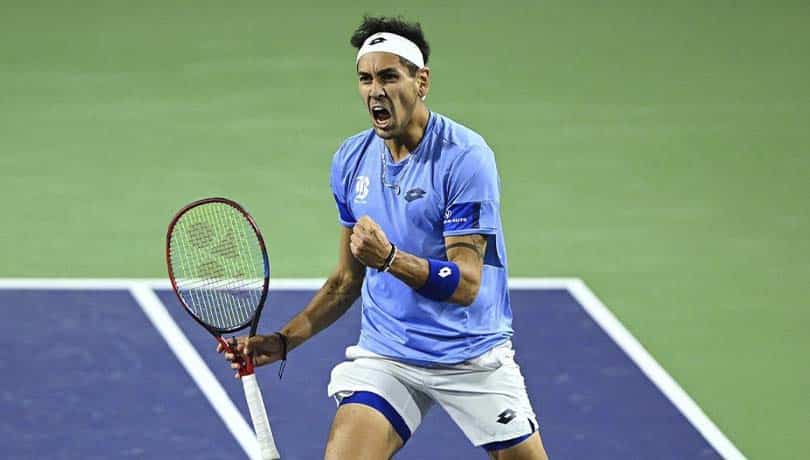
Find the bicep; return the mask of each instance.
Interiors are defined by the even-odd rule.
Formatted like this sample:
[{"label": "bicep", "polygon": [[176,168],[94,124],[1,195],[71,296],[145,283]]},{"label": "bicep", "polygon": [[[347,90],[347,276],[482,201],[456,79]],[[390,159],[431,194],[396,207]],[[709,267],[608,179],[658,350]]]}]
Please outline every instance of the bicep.
[{"label": "bicep", "polygon": [[486,252],[487,239],[485,235],[475,234],[470,235],[454,236],[449,236],[445,237],[445,244],[447,259],[459,265],[465,265],[461,268],[471,268],[480,272],[481,267],[483,266],[484,256]]},{"label": "bicep", "polygon": [[461,276],[459,284],[450,300],[466,306],[471,305],[475,300],[478,294],[482,278],[482,270],[487,241],[485,235],[475,234],[459,236],[449,236],[445,238],[445,243],[447,258],[458,266]]}]

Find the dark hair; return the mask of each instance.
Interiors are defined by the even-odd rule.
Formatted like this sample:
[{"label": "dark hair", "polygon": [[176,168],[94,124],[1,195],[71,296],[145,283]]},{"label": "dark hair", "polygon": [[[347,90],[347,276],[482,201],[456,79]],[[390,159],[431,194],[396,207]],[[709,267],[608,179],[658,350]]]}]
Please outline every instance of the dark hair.
[{"label": "dark hair", "polygon": [[[350,39],[351,45],[357,49],[360,49],[367,38],[377,33],[384,32],[392,33],[406,38],[416,44],[422,53],[425,65],[428,62],[430,51],[429,45],[425,39],[420,23],[416,22],[411,23],[406,21],[400,17],[384,17],[386,16],[373,17],[365,15],[362,22],[354,32]],[[408,67],[412,75],[418,70],[416,66],[403,58],[400,58],[401,62]]]}]

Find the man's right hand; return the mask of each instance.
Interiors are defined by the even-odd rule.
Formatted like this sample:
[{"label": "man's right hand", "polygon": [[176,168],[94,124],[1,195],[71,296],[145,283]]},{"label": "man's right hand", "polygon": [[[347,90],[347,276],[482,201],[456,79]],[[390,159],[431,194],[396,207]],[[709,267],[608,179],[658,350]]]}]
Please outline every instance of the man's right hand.
[{"label": "man's right hand", "polygon": [[[230,362],[230,367],[234,369],[239,369],[239,362],[238,355],[244,356],[251,355],[253,358],[254,366],[258,367],[278,361],[282,359],[283,355],[284,344],[278,334],[273,334],[269,335],[257,335],[252,337],[244,336],[235,337],[234,339],[226,339],[233,352],[229,352],[220,344],[217,345],[217,353],[223,353],[225,359]],[[240,378],[239,373],[237,372],[234,378]],[[234,345],[233,340],[237,343]]]}]

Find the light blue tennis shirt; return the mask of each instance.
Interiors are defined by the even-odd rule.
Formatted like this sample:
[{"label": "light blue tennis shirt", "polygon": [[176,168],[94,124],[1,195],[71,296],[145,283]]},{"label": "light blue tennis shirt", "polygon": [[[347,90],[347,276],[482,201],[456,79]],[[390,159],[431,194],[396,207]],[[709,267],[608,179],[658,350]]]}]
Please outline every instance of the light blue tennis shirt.
[{"label": "light blue tennis shirt", "polygon": [[473,304],[467,306],[428,299],[391,274],[368,267],[362,289],[362,320],[359,346],[375,353],[408,363],[425,366],[459,363],[480,355],[512,336],[512,314],[507,283],[507,261],[499,209],[499,179],[493,152],[480,135],[442,115],[431,113],[424,135],[417,148],[396,165],[383,140],[370,129],[349,138],[340,146],[333,159],[330,182],[342,226],[352,227],[360,217],[367,215],[381,227],[391,242],[401,250],[419,257],[447,260],[444,237],[473,234],[486,235],[488,239],[479,292]]}]

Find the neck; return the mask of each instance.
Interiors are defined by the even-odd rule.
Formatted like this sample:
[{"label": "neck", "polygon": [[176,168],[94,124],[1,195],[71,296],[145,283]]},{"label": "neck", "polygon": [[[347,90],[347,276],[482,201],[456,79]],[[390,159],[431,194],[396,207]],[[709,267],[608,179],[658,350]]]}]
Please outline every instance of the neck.
[{"label": "neck", "polygon": [[396,163],[400,161],[417,148],[424,135],[425,130],[429,119],[429,112],[426,106],[421,101],[415,109],[411,119],[401,135],[396,137],[385,140],[385,143],[391,153],[393,159]]}]

